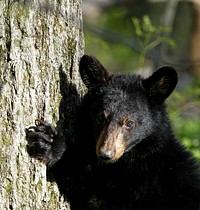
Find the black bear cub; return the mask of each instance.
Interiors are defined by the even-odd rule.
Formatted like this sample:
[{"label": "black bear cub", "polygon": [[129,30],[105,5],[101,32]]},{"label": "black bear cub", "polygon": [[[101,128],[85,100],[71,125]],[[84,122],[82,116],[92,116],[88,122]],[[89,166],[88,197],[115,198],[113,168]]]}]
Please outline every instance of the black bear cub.
[{"label": "black bear cub", "polygon": [[[28,151],[31,156],[46,162],[53,174],[61,190],[65,195],[71,206],[71,210],[87,210],[91,209],[108,210],[200,210],[200,173],[199,164],[174,135],[166,111],[164,101],[173,91],[177,83],[177,73],[172,67],[166,66],[156,70],[148,79],[134,74],[113,74],[108,72],[97,59],[91,56],[84,55],[80,61],[80,75],[88,90],[77,112],[75,130],[75,143],[68,145],[68,138],[64,144],[59,131],[45,121],[37,120],[35,125],[27,129]],[[66,142],[66,150],[64,146]]]}]

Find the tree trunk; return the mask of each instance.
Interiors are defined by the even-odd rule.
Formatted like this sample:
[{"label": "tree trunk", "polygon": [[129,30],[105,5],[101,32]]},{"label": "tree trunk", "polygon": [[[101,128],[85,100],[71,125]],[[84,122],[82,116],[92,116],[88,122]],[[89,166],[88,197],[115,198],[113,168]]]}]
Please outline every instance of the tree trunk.
[{"label": "tree trunk", "polygon": [[[78,72],[78,62],[83,50],[82,16],[81,5],[81,1],[75,0],[37,0],[33,1],[29,0],[0,0],[0,87],[1,91],[0,100],[0,131],[1,135],[0,142],[0,209],[40,209],[44,210],[49,209],[68,209],[69,205],[60,194],[56,184],[47,182],[46,177],[46,169],[45,165],[36,160],[29,158],[26,150],[25,127],[34,123],[35,118],[42,118],[54,123],[58,121],[68,136],[73,134],[73,115],[80,99],[79,97],[84,91]],[[64,122],[68,125],[66,130]]]}]

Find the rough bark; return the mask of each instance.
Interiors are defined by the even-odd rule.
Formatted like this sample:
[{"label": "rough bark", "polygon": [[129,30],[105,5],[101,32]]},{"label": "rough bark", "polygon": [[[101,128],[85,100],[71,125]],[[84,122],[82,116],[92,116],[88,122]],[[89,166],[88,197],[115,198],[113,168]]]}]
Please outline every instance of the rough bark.
[{"label": "rough bark", "polygon": [[26,151],[25,127],[33,123],[36,118],[41,117],[53,123],[60,122],[61,126],[68,121],[68,129],[66,132],[71,135],[70,125],[73,126],[73,115],[76,107],[79,102],[79,95],[83,93],[83,89],[78,72],[78,62],[83,50],[82,18],[81,5],[81,1],[75,0],[62,0],[58,1],[54,0],[0,0],[0,83],[1,87],[0,104],[0,131],[1,135],[0,142],[0,209],[68,209],[69,205],[60,194],[56,184],[47,182],[46,177],[46,169],[45,165],[36,160],[30,158]]}]

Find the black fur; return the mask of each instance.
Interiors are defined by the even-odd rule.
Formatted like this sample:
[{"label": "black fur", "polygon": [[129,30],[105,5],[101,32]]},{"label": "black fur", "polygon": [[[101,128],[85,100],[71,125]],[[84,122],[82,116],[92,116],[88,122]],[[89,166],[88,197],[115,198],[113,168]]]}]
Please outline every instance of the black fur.
[{"label": "black fur", "polygon": [[[71,210],[87,210],[91,209],[100,210],[200,210],[200,174],[199,165],[193,157],[173,134],[166,111],[164,101],[171,93],[175,88],[177,81],[177,74],[173,68],[167,66],[157,70],[153,75],[146,79],[134,74],[109,74],[102,65],[93,57],[85,55],[80,62],[80,73],[82,78],[88,89],[88,93],[84,98],[77,114],[76,131],[76,142],[69,145],[62,156],[64,143],[54,143],[61,138],[54,128],[49,129],[49,124],[41,121],[34,127],[27,128],[28,150],[30,155],[46,162],[49,166],[61,190],[66,196],[71,205]],[[118,142],[116,147],[108,145],[108,142],[116,138]],[[123,145],[125,149],[122,156],[118,155],[117,150],[121,151]],[[115,135],[120,129],[120,135],[116,137]],[[99,139],[103,139],[99,144]],[[51,140],[53,134],[53,142]]]}]

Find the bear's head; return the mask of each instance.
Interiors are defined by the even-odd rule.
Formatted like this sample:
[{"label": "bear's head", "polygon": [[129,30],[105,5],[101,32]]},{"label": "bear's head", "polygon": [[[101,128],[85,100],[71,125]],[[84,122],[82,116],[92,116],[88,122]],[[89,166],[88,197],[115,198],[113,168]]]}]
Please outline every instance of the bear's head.
[{"label": "bear's head", "polygon": [[[163,117],[166,117],[165,110],[164,101],[173,91],[177,83],[177,73],[172,67],[166,66],[163,67],[154,72],[150,77],[145,79],[138,75],[132,74],[111,74],[103,67],[97,59],[91,56],[84,55],[81,59],[79,68],[82,79],[88,89],[87,97],[90,99],[89,110],[89,116],[91,120],[92,128],[94,130],[96,141],[96,155],[102,160],[107,163],[111,163],[115,162],[127,152],[135,148],[143,142],[147,142],[147,144],[157,139],[158,131],[165,136],[165,132],[169,127],[168,120],[163,121]],[[156,143],[156,147],[162,144],[162,140]],[[158,136],[162,138],[162,134]]]}]

